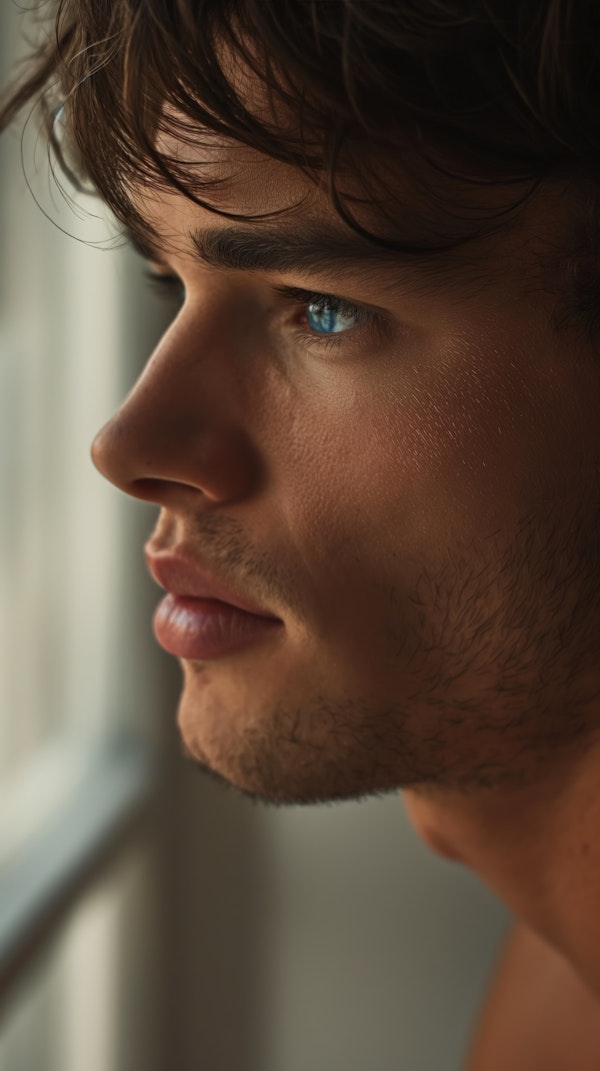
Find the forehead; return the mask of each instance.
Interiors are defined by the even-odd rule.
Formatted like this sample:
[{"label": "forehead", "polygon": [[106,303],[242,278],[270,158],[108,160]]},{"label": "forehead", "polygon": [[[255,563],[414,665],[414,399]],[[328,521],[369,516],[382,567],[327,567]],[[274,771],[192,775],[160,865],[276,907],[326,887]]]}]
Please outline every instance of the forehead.
[{"label": "forehead", "polygon": [[[498,268],[507,242],[486,241],[486,236],[500,230],[505,238],[515,227],[517,244],[524,233],[545,233],[551,221],[565,214],[537,210],[523,221],[521,212],[510,212],[521,192],[511,184],[472,181],[438,167],[407,146],[393,159],[376,154],[372,146],[351,146],[340,154],[334,174],[292,165],[214,131],[191,124],[190,119],[165,106],[154,146],[168,167],[184,177],[183,187],[193,195],[189,196],[166,183],[154,187],[146,185],[130,192],[134,207],[158,239],[159,249],[186,254],[191,234],[241,223],[259,233],[280,235],[283,242],[306,228],[352,239],[363,229],[363,255],[366,260],[375,253],[366,236],[376,235],[402,258],[408,255],[416,267],[423,260],[445,272],[448,267],[456,269],[456,285],[460,285],[460,268],[470,275],[479,272],[484,261],[488,272]],[[234,74],[258,118],[270,120],[275,128],[290,130],[294,119],[265,102],[263,87],[239,66]],[[510,257],[515,247],[509,241]]]},{"label": "forehead", "polygon": [[[163,151],[172,159],[185,164],[198,183],[204,204],[200,205],[179,191],[144,189],[137,192],[135,207],[157,237],[155,246],[133,239],[138,248],[158,261],[168,260],[168,255],[221,269],[327,276],[330,282],[375,272],[384,286],[402,283],[403,287],[438,277],[456,264],[456,250],[432,257],[385,247],[374,242],[369,234],[382,226],[377,208],[359,189],[351,174],[345,174],[346,189],[356,191],[351,195],[356,215],[367,234],[348,225],[337,211],[323,177],[304,174],[300,169],[271,158],[247,146],[222,142],[210,133],[194,143],[163,142]],[[403,238],[406,243],[422,237],[415,226],[416,214],[407,204]]]},{"label": "forehead", "polygon": [[[440,261],[454,259],[456,241],[465,231],[464,217],[458,228],[450,223],[448,214],[429,194],[426,184],[417,182],[407,166],[374,160],[367,177],[346,159],[333,177],[325,173],[306,171],[271,157],[251,147],[220,138],[211,131],[193,132],[178,140],[172,133],[157,140],[157,147],[167,166],[185,174],[190,197],[169,185],[141,186],[131,192],[132,204],[165,249],[181,252],[181,241],[194,230],[242,223],[260,233],[285,235],[322,231],[332,236],[332,245],[340,248],[344,239],[367,260],[376,255],[410,254],[415,262],[434,250]],[[484,202],[479,195],[480,213]]]},{"label": "forehead", "polygon": [[[238,216],[249,219],[300,212],[317,215],[327,210],[327,201],[318,179],[310,178],[297,168],[271,158],[246,145],[222,139],[210,131],[201,131],[183,139],[177,139],[171,135],[158,138],[157,148],[164,160],[189,176],[189,190],[223,218]],[[152,223],[159,223],[167,213],[179,229],[199,210],[192,199],[173,188],[152,189],[146,186],[134,192],[134,202],[143,217]]]},{"label": "forehead", "polygon": [[[246,126],[247,143],[232,140],[210,128],[200,126],[167,101],[161,110],[155,146],[165,161],[187,172],[203,200],[222,213],[251,217],[300,211],[306,216],[340,216],[340,204],[361,226],[407,245],[446,245],[462,236],[490,213],[505,210],[515,199],[515,186],[462,177],[460,161],[453,158],[454,151],[411,134],[400,118],[391,140],[385,144],[356,126],[336,146],[334,163],[324,127],[313,130],[303,111],[303,97],[289,96],[287,75],[270,56],[267,74],[262,68],[266,61],[241,34],[244,47],[235,49],[229,40],[213,42],[222,72],[242,111],[241,130],[245,129],[243,111],[272,137],[270,149]],[[291,144],[295,146],[294,165],[288,163]],[[169,207],[174,207],[176,198],[168,197]],[[263,152],[252,146],[261,144]]]}]

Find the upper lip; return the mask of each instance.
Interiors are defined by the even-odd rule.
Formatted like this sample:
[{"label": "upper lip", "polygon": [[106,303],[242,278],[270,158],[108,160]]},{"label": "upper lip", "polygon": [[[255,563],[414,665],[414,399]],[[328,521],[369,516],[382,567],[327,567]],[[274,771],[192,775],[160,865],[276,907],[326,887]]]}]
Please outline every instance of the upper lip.
[{"label": "upper lip", "polygon": [[275,616],[251,601],[242,597],[219,580],[215,578],[205,569],[181,550],[155,552],[150,546],[145,546],[144,552],[149,571],[156,582],[167,591],[174,595],[217,600],[231,605],[246,612],[271,618]]}]

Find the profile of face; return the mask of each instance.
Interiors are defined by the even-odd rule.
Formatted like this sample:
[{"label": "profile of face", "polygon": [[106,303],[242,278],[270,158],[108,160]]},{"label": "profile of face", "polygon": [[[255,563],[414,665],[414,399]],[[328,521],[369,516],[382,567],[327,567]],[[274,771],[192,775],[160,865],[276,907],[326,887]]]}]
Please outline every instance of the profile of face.
[{"label": "profile of face", "polygon": [[549,326],[556,298],[539,278],[539,242],[553,237],[558,212],[549,192],[532,201],[511,229],[460,249],[444,264],[369,254],[331,207],[325,192],[295,170],[247,149],[218,146],[202,164],[228,176],[213,198],[217,209],[249,218],[244,223],[209,211],[176,192],[140,191],[139,208],[161,237],[160,269],[181,281],[186,297],[132,392],[93,444],[94,463],[120,489],[161,507],[156,529],[147,549],[151,569],[171,592],[155,619],[158,638],[181,659],[185,681],[177,720],[186,750],[201,766],[248,794],[279,802],[341,798],[428,784],[458,788],[525,783],[553,754],[581,739],[600,712],[597,581],[599,558],[600,363],[581,336]]}]

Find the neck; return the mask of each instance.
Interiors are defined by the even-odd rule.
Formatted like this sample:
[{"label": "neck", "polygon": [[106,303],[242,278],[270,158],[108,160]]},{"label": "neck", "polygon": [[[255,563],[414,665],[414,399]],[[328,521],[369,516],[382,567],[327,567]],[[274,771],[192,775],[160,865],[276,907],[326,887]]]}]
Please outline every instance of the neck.
[{"label": "neck", "polygon": [[568,959],[600,1000],[600,740],[545,771],[534,785],[515,789],[484,789],[462,792],[428,787],[405,792],[407,807],[414,825],[431,848],[472,868],[517,915]]}]

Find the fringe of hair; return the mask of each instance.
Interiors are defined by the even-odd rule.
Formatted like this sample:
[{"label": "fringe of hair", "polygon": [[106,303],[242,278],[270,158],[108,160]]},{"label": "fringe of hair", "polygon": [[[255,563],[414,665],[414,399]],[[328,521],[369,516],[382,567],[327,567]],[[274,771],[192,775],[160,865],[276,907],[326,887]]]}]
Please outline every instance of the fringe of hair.
[{"label": "fringe of hair", "polygon": [[[586,190],[585,239],[579,235],[571,253],[581,257],[600,234],[600,4],[593,0],[318,0],[53,0],[51,32],[31,55],[25,77],[11,86],[0,103],[0,130],[29,102],[38,100],[50,145],[66,172],[92,184],[120,221],[135,234],[155,237],[131,200],[133,191],[149,187],[178,190],[212,212],[210,194],[220,182],[158,148],[169,138],[201,149],[204,130],[296,167],[316,181],[325,181],[332,203],[346,224],[362,231],[353,216],[349,199],[340,190],[340,176],[350,170],[373,196],[387,203],[385,233],[368,234],[377,243],[415,253],[453,245],[503,226],[545,180],[565,174]],[[384,161],[386,174],[409,174],[431,200],[446,205],[448,224],[444,232],[407,245],[394,237],[394,182],[373,181],[373,162]],[[477,204],[477,190],[492,185],[507,189],[502,207],[485,220]],[[589,270],[570,273],[586,279],[585,292],[589,301]],[[57,134],[56,115],[63,108],[62,137]],[[248,74],[254,89],[248,97]],[[589,212],[590,195],[597,209]]]}]

